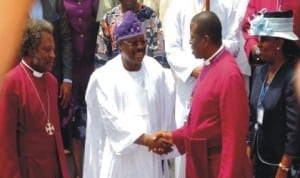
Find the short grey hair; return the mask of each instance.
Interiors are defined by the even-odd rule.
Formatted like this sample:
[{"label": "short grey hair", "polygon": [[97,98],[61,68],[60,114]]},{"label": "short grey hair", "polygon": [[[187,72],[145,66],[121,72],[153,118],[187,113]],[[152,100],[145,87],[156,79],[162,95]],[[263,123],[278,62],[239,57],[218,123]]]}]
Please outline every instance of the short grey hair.
[{"label": "short grey hair", "polygon": [[36,49],[39,44],[40,44],[42,32],[46,32],[52,34],[53,32],[53,25],[45,20],[37,19],[29,19],[26,24],[23,36],[21,50],[21,56],[24,57],[29,55],[29,50],[32,49]]}]

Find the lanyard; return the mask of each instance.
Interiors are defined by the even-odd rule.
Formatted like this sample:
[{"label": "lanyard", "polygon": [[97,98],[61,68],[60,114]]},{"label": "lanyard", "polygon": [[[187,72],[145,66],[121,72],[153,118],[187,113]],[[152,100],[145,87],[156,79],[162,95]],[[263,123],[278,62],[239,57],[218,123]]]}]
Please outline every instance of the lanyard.
[{"label": "lanyard", "polygon": [[258,106],[261,106],[263,98],[264,98],[267,91],[269,87],[269,86],[266,81],[267,80],[265,80],[261,88],[260,93],[258,100]]},{"label": "lanyard", "polygon": [[[259,97],[258,99],[257,108],[256,112],[257,110],[256,121],[257,119],[256,123],[257,121],[255,128],[257,129],[261,128],[259,126],[263,125],[264,113],[264,108],[262,104],[262,101],[265,96],[266,93],[269,87],[269,84],[267,84],[266,79],[265,79],[261,88]],[[267,76],[266,77],[267,79]]]},{"label": "lanyard", "polygon": [[262,101],[265,96],[266,93],[268,89],[271,84],[277,73],[280,70],[281,66],[285,63],[282,63],[277,69],[272,76],[270,81],[268,85],[267,81],[268,75],[269,72],[266,73],[265,79],[261,88],[260,93],[258,100],[258,106],[261,106]]}]

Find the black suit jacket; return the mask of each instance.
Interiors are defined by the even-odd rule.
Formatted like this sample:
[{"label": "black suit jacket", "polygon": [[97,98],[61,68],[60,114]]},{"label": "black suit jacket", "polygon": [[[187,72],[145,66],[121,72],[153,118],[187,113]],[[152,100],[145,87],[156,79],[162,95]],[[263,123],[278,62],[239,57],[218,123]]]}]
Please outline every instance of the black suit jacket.
[{"label": "black suit jacket", "polygon": [[264,160],[273,163],[279,163],[283,154],[286,154],[293,157],[300,157],[300,119],[296,99],[294,87],[294,65],[290,62],[286,62],[278,71],[268,89],[262,101],[264,109],[263,125],[257,135],[254,128],[257,118],[257,105],[259,96],[268,71],[268,64],[257,66],[253,75],[253,83],[250,96],[250,135],[249,140],[257,144],[254,149],[257,149]]},{"label": "black suit jacket", "polygon": [[55,75],[60,83],[61,83],[63,79],[72,79],[72,48],[71,33],[69,27],[67,16],[67,14],[64,8],[62,0],[41,0],[42,4],[43,11],[43,15],[44,19],[50,22],[51,22],[54,27],[54,36],[56,51],[56,58],[53,70],[54,75]]}]

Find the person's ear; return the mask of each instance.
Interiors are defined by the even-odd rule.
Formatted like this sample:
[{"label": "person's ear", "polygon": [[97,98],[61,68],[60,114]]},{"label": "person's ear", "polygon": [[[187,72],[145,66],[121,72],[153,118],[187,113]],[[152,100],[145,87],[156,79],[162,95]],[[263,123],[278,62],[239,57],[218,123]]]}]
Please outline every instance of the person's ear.
[{"label": "person's ear", "polygon": [[204,46],[207,47],[209,43],[210,39],[208,35],[204,35],[201,40],[204,40],[202,41]]},{"label": "person's ear", "polygon": [[282,49],[283,45],[284,45],[284,41],[286,40],[279,38],[278,38],[276,42],[276,49],[278,50]]}]

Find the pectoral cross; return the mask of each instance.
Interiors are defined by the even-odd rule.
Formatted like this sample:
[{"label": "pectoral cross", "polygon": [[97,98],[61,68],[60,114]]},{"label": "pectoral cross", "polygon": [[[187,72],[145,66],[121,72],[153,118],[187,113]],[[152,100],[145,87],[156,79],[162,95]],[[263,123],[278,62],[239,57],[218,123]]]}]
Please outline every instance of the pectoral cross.
[{"label": "pectoral cross", "polygon": [[48,121],[45,127],[45,129],[48,135],[53,135],[55,131],[54,125]]}]

